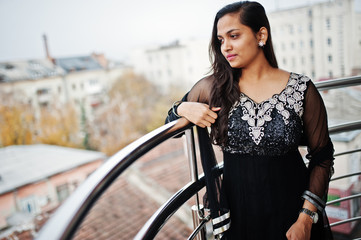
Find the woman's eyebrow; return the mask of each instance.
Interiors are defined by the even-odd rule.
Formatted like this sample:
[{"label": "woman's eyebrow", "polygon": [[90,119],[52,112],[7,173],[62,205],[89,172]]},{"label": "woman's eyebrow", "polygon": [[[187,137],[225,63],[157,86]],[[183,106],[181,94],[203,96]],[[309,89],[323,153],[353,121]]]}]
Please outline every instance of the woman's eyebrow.
[{"label": "woman's eyebrow", "polygon": [[[241,29],[232,29],[228,31],[227,30],[226,35],[229,34],[234,31],[239,30]],[[222,37],[222,35],[217,35],[217,37]]]}]

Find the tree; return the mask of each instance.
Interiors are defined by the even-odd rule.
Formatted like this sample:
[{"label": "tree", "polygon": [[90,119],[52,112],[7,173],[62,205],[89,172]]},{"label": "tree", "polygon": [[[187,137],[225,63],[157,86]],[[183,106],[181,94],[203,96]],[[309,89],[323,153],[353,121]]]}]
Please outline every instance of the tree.
[{"label": "tree", "polygon": [[30,106],[28,105],[14,100],[12,93],[0,92],[1,99],[0,108],[0,146],[4,146],[24,144],[32,144],[34,141],[33,136],[35,119],[32,111]]},{"label": "tree", "polygon": [[81,147],[81,138],[79,130],[79,114],[75,110],[73,104],[57,105],[55,103],[48,107],[43,107],[40,111],[40,116],[37,125],[38,133],[37,137],[37,141],[41,143],[48,144],[71,147]]},{"label": "tree", "polygon": [[94,122],[90,125],[94,126],[93,130],[90,134],[90,141],[92,146],[98,146],[101,151],[109,155],[113,154],[126,145],[164,123],[164,119],[157,124],[153,122],[159,120],[153,116],[162,108],[157,106],[163,100],[162,96],[157,89],[155,85],[146,80],[144,77],[137,75],[132,72],[128,72],[123,77],[119,78],[109,92],[109,102],[108,102],[95,111],[95,117]]}]

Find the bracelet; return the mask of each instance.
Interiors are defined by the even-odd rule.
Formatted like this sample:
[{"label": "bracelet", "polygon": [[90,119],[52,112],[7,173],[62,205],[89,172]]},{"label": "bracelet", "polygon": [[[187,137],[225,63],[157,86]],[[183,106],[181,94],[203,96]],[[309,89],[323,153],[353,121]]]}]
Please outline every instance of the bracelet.
[{"label": "bracelet", "polygon": [[315,194],[308,190],[307,190],[303,193],[305,194],[312,198],[316,201],[324,208],[326,204],[324,201]]},{"label": "bracelet", "polygon": [[181,118],[181,116],[177,114],[177,110],[178,106],[183,102],[181,101],[177,101],[173,103],[172,107],[172,111],[175,116],[179,118]]},{"label": "bracelet", "polygon": [[315,200],[311,197],[305,193],[302,195],[302,199],[306,200],[310,202],[312,204],[321,212],[322,212],[325,206],[323,205],[321,205],[322,203],[321,204]]}]

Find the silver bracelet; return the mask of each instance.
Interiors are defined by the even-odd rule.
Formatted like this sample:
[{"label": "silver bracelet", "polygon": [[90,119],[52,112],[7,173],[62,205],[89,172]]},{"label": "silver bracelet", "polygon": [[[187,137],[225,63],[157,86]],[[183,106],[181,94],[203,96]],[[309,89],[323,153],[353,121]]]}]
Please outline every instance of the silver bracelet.
[{"label": "silver bracelet", "polygon": [[316,201],[322,206],[325,207],[325,205],[326,205],[324,201],[315,194],[308,190],[307,190],[303,193],[305,194],[312,198]]},{"label": "silver bracelet", "polygon": [[316,201],[307,195],[304,194],[302,197],[303,199],[308,201],[312,204],[321,212],[323,211],[323,207],[319,205]]},{"label": "silver bracelet", "polygon": [[172,111],[173,113],[176,117],[181,118],[181,116],[177,114],[177,110],[176,112],[178,106],[183,102],[181,101],[175,101],[172,106]]}]

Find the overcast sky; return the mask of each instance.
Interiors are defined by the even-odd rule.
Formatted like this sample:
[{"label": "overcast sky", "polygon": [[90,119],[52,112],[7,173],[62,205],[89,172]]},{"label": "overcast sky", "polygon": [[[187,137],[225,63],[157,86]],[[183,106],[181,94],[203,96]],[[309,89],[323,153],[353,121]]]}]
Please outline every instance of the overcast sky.
[{"label": "overcast sky", "polygon": [[[0,0],[0,61],[22,60],[44,58],[45,54],[42,35],[47,34],[50,52],[53,57],[88,55],[94,52],[103,53],[110,58],[120,60],[126,59],[131,49],[151,44],[166,44],[178,39],[202,38],[209,39],[214,17],[217,11],[226,4],[235,2],[228,0],[107,0]],[[323,1],[321,0],[300,0],[296,1],[282,0],[260,0],[267,12],[274,11],[277,7],[283,9]]]}]

